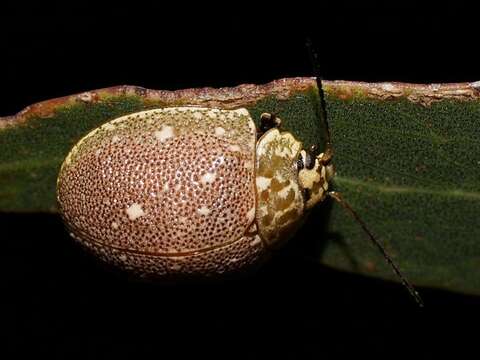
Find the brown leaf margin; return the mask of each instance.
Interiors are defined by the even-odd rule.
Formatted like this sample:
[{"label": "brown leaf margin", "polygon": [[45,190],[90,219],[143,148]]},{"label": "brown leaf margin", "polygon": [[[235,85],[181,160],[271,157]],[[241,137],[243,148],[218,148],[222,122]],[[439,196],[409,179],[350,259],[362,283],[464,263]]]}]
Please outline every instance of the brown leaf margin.
[{"label": "brown leaf margin", "polygon": [[[0,129],[24,123],[33,117],[51,117],[57,108],[78,103],[94,103],[108,97],[123,96],[141,96],[145,102],[161,103],[165,106],[172,106],[176,104],[188,104],[207,107],[234,108],[254,103],[268,96],[274,96],[280,99],[286,99],[294,92],[306,90],[315,85],[315,77],[296,77],[276,80],[269,83],[260,85],[252,84],[243,84],[235,87],[213,88],[209,87],[185,89],[172,91],[147,89],[139,86],[122,85],[94,90],[44,101],[28,106],[17,114],[12,116],[0,117]],[[385,100],[404,97],[413,102],[428,106],[434,102],[446,99],[465,100],[476,100],[480,98],[480,81],[465,83],[431,84],[419,84],[395,82],[385,82],[373,83],[337,80],[333,81],[324,81],[325,92],[344,100],[363,96],[369,98]]]}]

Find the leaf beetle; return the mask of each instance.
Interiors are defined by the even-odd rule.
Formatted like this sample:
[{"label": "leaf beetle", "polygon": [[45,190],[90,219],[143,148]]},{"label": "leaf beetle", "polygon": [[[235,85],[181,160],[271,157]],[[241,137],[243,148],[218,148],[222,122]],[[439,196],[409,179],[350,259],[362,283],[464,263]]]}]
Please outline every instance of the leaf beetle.
[{"label": "leaf beetle", "polygon": [[325,151],[318,154],[316,148],[305,149],[291,132],[281,131],[281,119],[273,114],[262,113],[259,129],[245,108],[230,110],[188,106],[161,108],[138,112],[111,120],[87,134],[72,149],[62,164],[57,181],[57,199],[62,217],[72,237],[107,262],[142,276],[159,278],[208,277],[243,271],[260,263],[272,249],[286,242],[302,224],[310,210],[329,196],[338,202],[356,219],[418,303],[423,305],[419,296],[357,214],[337,192],[329,191],[329,183],[334,175],[333,156],[321,79],[316,55],[307,42],[315,71],[320,100],[318,115],[326,127],[327,138]]}]

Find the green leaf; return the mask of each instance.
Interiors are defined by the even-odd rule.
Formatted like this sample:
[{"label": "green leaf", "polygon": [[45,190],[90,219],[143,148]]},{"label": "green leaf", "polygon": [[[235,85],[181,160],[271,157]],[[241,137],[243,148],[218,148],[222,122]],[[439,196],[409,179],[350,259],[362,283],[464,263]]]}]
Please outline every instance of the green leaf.
[{"label": "green leaf", "polygon": [[[480,230],[476,227],[480,209],[480,105],[477,84],[421,85],[391,83],[373,84],[345,82],[326,82],[327,104],[335,155],[334,159],[337,175],[333,185],[362,217],[413,283],[475,294],[480,294]],[[322,143],[324,132],[315,112],[318,101],[313,80],[309,78],[281,79],[263,86],[245,85],[236,88],[183,90],[175,92],[158,91],[126,86],[99,90],[36,104],[13,117],[0,119],[0,212],[56,212],[55,183],[60,165],[70,148],[85,134],[102,123],[119,116],[144,109],[166,106],[195,105],[229,108],[246,107],[257,120],[262,112],[275,112],[283,119],[282,128],[292,132],[308,146],[314,143]],[[335,268],[396,280],[380,254],[370,243],[360,228],[339,205],[328,201],[312,213],[305,227],[292,242],[301,242],[309,256]]]}]

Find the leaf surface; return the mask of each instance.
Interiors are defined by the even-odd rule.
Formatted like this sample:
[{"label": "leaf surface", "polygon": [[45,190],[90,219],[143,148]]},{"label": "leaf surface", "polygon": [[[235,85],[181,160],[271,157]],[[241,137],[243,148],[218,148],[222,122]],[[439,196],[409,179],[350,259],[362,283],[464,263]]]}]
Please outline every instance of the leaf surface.
[{"label": "leaf surface", "polygon": [[[419,85],[392,83],[371,84],[337,81],[325,83],[337,174],[332,187],[343,194],[377,236],[413,283],[476,294],[480,294],[480,231],[477,226],[480,210],[480,106],[478,84]],[[305,146],[323,143],[324,131],[315,113],[318,100],[314,82],[311,78],[281,79],[266,85],[242,85],[236,88],[159,91],[127,86],[97,90],[35,104],[14,116],[0,119],[0,212],[56,212],[55,191],[56,176],[63,159],[74,144],[89,131],[107,121],[119,116],[149,108],[184,105],[195,105],[228,108],[246,107],[256,121],[262,112],[275,112],[282,118],[282,129],[290,131],[303,141]],[[328,201],[313,212],[304,228],[294,239],[309,257],[335,268],[395,280],[392,272],[358,226],[339,206]]]}]

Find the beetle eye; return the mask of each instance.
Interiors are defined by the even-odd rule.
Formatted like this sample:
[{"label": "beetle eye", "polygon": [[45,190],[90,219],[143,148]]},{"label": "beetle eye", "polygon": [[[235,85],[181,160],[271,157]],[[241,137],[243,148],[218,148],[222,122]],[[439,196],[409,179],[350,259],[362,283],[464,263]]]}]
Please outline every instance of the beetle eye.
[{"label": "beetle eye", "polygon": [[304,164],[306,168],[310,170],[314,168],[315,164],[315,157],[310,154],[310,152],[306,152],[305,160],[305,164]]},{"label": "beetle eye", "polygon": [[300,153],[296,162],[297,170],[299,171],[303,169],[304,168],[304,164],[303,159],[301,155]]},{"label": "beetle eye", "polygon": [[312,156],[315,157],[319,154],[319,149],[318,145],[314,144],[310,146],[309,151]]}]

